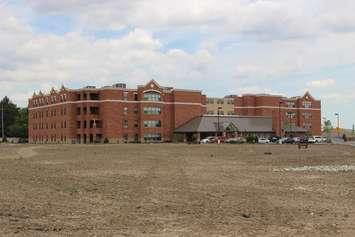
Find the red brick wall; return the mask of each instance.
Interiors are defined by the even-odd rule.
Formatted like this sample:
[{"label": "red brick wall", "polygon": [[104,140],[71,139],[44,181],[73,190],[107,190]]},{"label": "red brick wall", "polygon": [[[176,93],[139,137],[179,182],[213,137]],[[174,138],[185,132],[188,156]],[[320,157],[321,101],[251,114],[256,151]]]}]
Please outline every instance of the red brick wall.
[{"label": "red brick wall", "polygon": [[[292,123],[299,127],[304,127],[305,124],[310,124],[312,128],[308,131],[314,135],[321,135],[321,103],[319,100],[315,100],[308,92],[303,97],[291,98],[292,99],[284,98],[279,96],[261,95],[247,95],[235,98],[235,112],[237,115],[248,116],[267,116],[273,118],[273,129],[276,134],[279,135],[283,134],[282,129],[286,123]],[[312,108],[304,108],[303,103],[304,101],[308,101],[312,103]],[[289,112],[295,112],[295,118],[287,118],[286,113]],[[288,108],[287,102],[295,102],[295,108]],[[304,112],[308,112],[311,113],[311,118],[307,119],[304,115]]]},{"label": "red brick wall", "polygon": [[[182,124],[195,117],[203,115],[206,109],[204,108],[206,98],[200,91],[176,90],[169,88],[160,87],[156,82],[152,81],[145,86],[141,86],[134,90],[130,89],[116,88],[89,89],[73,90],[64,90],[48,95],[35,96],[29,100],[29,140],[33,143],[72,143],[77,142],[77,136],[80,136],[80,142],[84,142],[85,135],[88,143],[91,135],[95,138],[98,133],[102,135],[102,141],[106,138],[112,143],[123,142],[124,136],[128,136],[128,141],[133,141],[137,135],[139,140],[143,142],[144,134],[149,133],[160,133],[164,141],[171,141],[174,129]],[[58,101],[47,104],[34,105],[33,102],[48,97],[58,96],[66,93],[66,101]],[[161,101],[143,101],[144,92],[151,90],[158,91],[161,96]],[[144,120],[161,120],[161,127],[153,128],[144,128]],[[159,107],[162,113],[158,115],[148,115],[144,114],[144,107]],[[33,114],[45,113],[46,110],[57,110],[56,116],[44,117],[34,117]],[[47,128],[45,124],[43,128],[38,129],[34,129],[37,125],[43,123],[56,124],[56,128]],[[90,120],[101,121],[102,127],[90,128]],[[99,115],[89,114],[90,107],[99,107]],[[89,98],[89,93],[99,93],[99,100],[94,101]],[[66,107],[66,115],[58,115],[62,107]],[[62,121],[66,121],[67,128],[61,128]],[[124,120],[128,120],[128,128],[124,127]],[[77,114],[77,108],[81,108],[81,115]],[[87,128],[82,127],[85,120],[87,123]],[[80,121],[80,128],[77,128],[77,121]],[[87,114],[83,113],[85,106],[87,109]],[[50,140],[51,136],[56,136],[55,140]],[[124,99],[124,92],[129,94]],[[139,127],[134,127],[137,120]],[[87,96],[85,101],[84,97],[85,93]],[[77,99],[80,94],[80,100]],[[127,110],[123,110],[126,106]]]}]

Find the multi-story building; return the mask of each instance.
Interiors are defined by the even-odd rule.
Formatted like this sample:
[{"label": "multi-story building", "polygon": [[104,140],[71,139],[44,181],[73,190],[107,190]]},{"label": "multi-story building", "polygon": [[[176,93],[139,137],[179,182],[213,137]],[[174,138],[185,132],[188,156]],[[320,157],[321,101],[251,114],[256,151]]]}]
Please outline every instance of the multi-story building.
[{"label": "multi-story building", "polygon": [[289,98],[275,95],[261,94],[249,94],[236,97],[234,102],[236,115],[249,116],[268,116],[273,118],[273,129],[275,133],[280,136],[287,135],[310,134],[317,135],[321,135],[321,101],[313,98],[308,91],[304,96],[293,97]]},{"label": "multi-story building", "polygon": [[74,90],[63,87],[57,91],[53,89],[49,94],[34,94],[29,101],[29,142],[34,143],[84,143],[105,142],[116,143],[133,141],[137,142],[164,141],[171,141],[175,129],[186,122],[195,117],[205,114],[206,109],[205,104],[206,98],[200,91],[175,89],[170,87],[163,87],[153,80],[145,85],[139,86],[135,89],[127,89],[124,83],[101,88],[89,86],[81,89]]},{"label": "multi-story building", "polygon": [[219,115],[235,115],[234,102],[236,95],[228,95],[230,96],[226,96],[223,98],[208,97],[206,101],[206,110],[208,115],[217,115],[219,112]]}]

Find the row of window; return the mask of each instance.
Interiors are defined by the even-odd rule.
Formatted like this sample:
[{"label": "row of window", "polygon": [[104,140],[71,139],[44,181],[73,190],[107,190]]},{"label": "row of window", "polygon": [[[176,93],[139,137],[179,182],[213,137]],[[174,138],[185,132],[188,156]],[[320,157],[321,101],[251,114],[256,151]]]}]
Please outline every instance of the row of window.
[{"label": "row of window", "polygon": [[[286,112],[286,117],[292,119],[296,117],[296,113],[294,112]],[[304,112],[303,115],[304,118],[307,119],[311,119],[312,117],[312,113],[310,112]]]},{"label": "row of window", "polygon": [[[217,110],[216,112],[211,110],[212,111],[207,111],[207,114],[212,115],[218,114]],[[229,111],[228,110],[227,115],[235,115],[235,112],[233,111]],[[220,115],[224,115],[224,111],[221,111],[220,109],[219,114]]]},{"label": "row of window", "polygon": [[207,98],[207,99],[206,103],[209,104],[234,104],[234,99],[221,99]]},{"label": "row of window", "polygon": [[[45,123],[40,123],[38,124],[33,124],[33,130],[37,130],[50,129],[57,129],[57,124],[55,123],[49,123],[51,124]],[[60,128],[67,128],[67,122],[65,121],[61,121],[60,126]]]},{"label": "row of window", "polygon": [[35,119],[47,117],[52,117],[56,116],[60,114],[60,116],[63,116],[67,114],[67,110],[66,107],[62,107],[57,114],[57,110],[57,109],[42,111],[32,113],[32,118]]},{"label": "row of window", "polygon": [[60,142],[58,141],[66,143],[67,141],[67,137],[65,135],[61,135],[60,137],[56,135],[44,136],[39,136],[37,135],[32,137],[33,142],[37,143],[38,142],[46,143],[49,142]]},{"label": "row of window", "polygon": [[92,120],[88,121],[84,120],[85,121],[77,121],[77,129],[84,128],[102,128],[102,121],[100,120]]},{"label": "row of window", "polygon": [[52,96],[42,97],[43,98],[34,99],[32,102],[34,106],[39,106],[53,104],[59,102],[63,102],[67,101],[67,95],[65,94],[61,95],[60,95],[57,97],[56,95]]}]

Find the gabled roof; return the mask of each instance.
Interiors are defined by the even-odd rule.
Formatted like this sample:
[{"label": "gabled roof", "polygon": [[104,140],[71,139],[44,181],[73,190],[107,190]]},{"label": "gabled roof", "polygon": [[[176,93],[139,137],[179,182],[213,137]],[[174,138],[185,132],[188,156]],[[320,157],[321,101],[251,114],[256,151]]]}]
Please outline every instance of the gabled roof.
[{"label": "gabled roof", "polygon": [[[272,125],[272,117],[251,117],[229,116],[219,116],[220,131],[226,127],[232,124],[236,127],[238,131],[243,132],[273,132]],[[189,121],[175,130],[176,133],[197,132],[218,132],[218,116],[208,116],[204,115],[206,116],[202,116],[194,118]]]}]

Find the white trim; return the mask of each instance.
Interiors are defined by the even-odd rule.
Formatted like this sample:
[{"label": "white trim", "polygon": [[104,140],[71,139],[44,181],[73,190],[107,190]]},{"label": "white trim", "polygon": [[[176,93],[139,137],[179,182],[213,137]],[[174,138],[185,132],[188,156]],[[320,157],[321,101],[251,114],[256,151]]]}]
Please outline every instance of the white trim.
[{"label": "white trim", "polygon": [[297,108],[291,107],[286,107],[270,106],[246,106],[244,107],[240,106],[236,106],[235,109],[279,109],[279,108],[283,110],[308,110],[319,111],[322,109],[318,108],[311,108],[295,107]]},{"label": "white trim", "polygon": [[144,90],[143,93],[151,92],[155,92],[161,94],[162,94],[162,92],[154,89],[146,89],[148,90]]},{"label": "white trim", "polygon": [[30,108],[27,110],[34,110],[52,107],[70,104],[74,104],[91,103],[125,103],[144,104],[153,104],[180,105],[194,105],[203,107],[207,107],[201,103],[181,102],[174,102],[154,101],[136,101],[116,100],[98,100],[100,101],[94,100],[81,100],[79,101],[70,101],[54,104],[37,107]]}]

